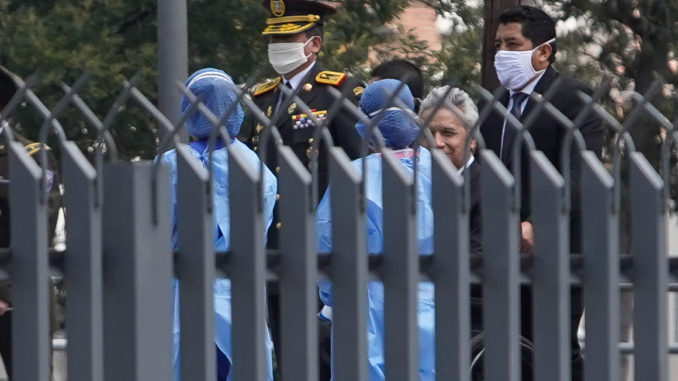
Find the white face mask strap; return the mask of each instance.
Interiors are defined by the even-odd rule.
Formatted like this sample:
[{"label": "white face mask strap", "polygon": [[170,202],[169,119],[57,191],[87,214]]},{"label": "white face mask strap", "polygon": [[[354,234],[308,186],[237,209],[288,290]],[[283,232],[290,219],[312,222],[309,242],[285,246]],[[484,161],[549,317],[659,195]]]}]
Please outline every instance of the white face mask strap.
[{"label": "white face mask strap", "polygon": [[549,40],[544,42],[533,49],[533,51],[535,51],[543,46],[548,45],[549,45],[554,42],[555,42],[555,38],[553,38]]},{"label": "white face mask strap", "polygon": [[302,45],[305,47],[314,39],[319,36],[312,36]]}]

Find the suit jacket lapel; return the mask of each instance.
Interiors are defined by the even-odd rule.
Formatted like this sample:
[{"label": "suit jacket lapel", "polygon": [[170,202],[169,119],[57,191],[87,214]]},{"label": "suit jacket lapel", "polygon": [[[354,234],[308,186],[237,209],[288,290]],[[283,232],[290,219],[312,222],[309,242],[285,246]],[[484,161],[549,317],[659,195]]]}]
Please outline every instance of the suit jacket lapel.
[{"label": "suit jacket lapel", "polygon": [[[540,95],[544,95],[549,89],[552,83],[554,82],[558,75],[558,72],[553,69],[549,66],[544,74],[535,87],[532,92]],[[520,119],[522,123],[527,119],[526,117],[530,114],[538,102],[529,97]]]}]

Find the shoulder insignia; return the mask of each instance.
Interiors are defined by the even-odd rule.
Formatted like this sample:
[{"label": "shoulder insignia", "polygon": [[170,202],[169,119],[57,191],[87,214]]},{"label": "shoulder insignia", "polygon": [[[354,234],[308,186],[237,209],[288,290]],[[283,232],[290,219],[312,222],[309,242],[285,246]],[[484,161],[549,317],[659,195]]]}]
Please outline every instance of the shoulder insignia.
[{"label": "shoulder insignia", "polygon": [[339,72],[327,71],[323,71],[318,73],[315,79],[318,83],[331,85],[335,86],[339,86],[343,82],[347,76],[347,74]]},{"label": "shoulder insignia", "polygon": [[24,147],[29,155],[32,155],[41,150],[42,149],[48,150],[52,149],[48,146],[38,142],[34,142],[26,145]]},{"label": "shoulder insignia", "polygon": [[280,77],[278,77],[265,83],[261,84],[256,87],[254,91],[253,96],[258,96],[267,93],[276,88],[276,87],[279,83],[281,81]]},{"label": "shoulder insignia", "polygon": [[363,93],[364,89],[364,87],[362,86],[358,86],[353,89],[353,92],[355,96],[359,96]]}]

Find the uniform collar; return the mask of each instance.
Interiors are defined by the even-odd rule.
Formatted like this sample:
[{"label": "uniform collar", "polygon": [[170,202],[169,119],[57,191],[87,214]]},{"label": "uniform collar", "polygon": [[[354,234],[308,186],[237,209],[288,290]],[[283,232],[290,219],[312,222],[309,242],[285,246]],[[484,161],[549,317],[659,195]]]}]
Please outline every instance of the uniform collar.
[{"label": "uniform collar", "polygon": [[296,90],[301,84],[301,83],[305,78],[308,73],[313,69],[317,62],[318,61],[314,61],[306,68],[292,77],[289,81],[283,77],[282,80],[284,84],[289,84],[290,87],[294,90]]}]

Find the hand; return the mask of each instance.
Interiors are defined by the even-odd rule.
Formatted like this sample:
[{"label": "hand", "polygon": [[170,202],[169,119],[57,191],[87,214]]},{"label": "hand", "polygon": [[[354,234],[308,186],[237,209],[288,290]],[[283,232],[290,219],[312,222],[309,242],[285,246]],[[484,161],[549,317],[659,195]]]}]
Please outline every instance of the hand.
[{"label": "hand", "polygon": [[5,313],[11,309],[10,305],[5,301],[1,300],[0,301],[0,316],[4,315]]},{"label": "hand", "polygon": [[523,221],[520,226],[521,228],[521,232],[520,253],[525,254],[531,252],[533,248],[534,242],[534,236],[533,227],[531,223],[527,221]]}]

